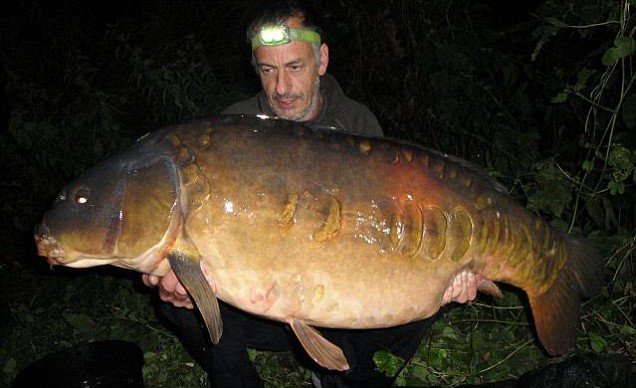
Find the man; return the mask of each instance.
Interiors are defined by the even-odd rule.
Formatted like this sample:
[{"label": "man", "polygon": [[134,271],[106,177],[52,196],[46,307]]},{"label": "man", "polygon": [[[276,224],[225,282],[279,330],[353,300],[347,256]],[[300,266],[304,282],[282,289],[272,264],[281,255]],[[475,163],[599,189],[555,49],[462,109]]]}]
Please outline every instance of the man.
[{"label": "man", "polygon": [[[293,1],[279,4],[261,14],[248,29],[248,38],[252,46],[253,63],[260,78],[263,90],[256,96],[228,107],[223,114],[264,114],[304,122],[311,125],[332,126],[344,131],[371,136],[382,136],[382,131],[377,120],[367,107],[346,97],[335,79],[326,73],[329,60],[328,46],[321,42],[320,31],[309,13]],[[247,347],[265,350],[283,350],[296,349],[301,357],[304,353],[286,325],[258,318],[220,302],[221,313],[224,324],[224,332],[218,345],[212,346],[207,337],[207,332],[191,309],[192,304],[185,290],[171,271],[160,281],[156,276],[144,275],[146,285],[159,285],[160,298],[168,303],[161,306],[161,311],[176,327],[185,346],[208,373],[212,385],[222,387],[261,386],[262,382],[248,358]],[[315,385],[324,387],[335,386],[356,386],[367,387],[392,385],[393,379],[376,370],[372,357],[377,350],[388,350],[408,361],[412,357],[432,319],[394,328],[375,330],[323,330],[325,337],[342,348],[350,364],[350,370],[343,372],[333,372],[322,369],[309,361],[309,366],[316,370],[312,378]],[[189,308],[178,309],[173,306]]]}]

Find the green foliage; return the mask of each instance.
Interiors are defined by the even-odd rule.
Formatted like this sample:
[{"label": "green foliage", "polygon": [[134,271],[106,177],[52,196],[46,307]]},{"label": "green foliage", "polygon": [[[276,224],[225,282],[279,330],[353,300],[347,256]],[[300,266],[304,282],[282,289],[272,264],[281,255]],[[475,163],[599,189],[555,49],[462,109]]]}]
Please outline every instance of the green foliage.
[{"label": "green foliage", "polygon": [[378,370],[382,372],[386,375],[392,377],[397,375],[402,369],[406,363],[404,359],[398,356],[394,355],[390,352],[385,350],[375,352],[373,359],[376,365]]},{"label": "green foliage", "polygon": [[35,271],[27,267],[7,268],[0,269],[0,284],[5,296],[10,290],[14,297],[8,302],[6,314],[3,318],[7,332],[2,334],[2,346],[0,350],[0,359],[5,360],[0,377],[0,385],[7,386],[27,363],[51,353],[82,343],[102,340],[117,339],[135,342],[142,348],[145,358],[144,377],[148,386],[192,387],[202,385],[206,378],[202,370],[194,364],[177,339],[158,322],[153,310],[151,301],[152,293],[148,291],[140,292],[132,286],[133,282],[128,276],[122,277],[122,271],[85,270],[77,271],[62,269],[52,273],[42,267]]},{"label": "green foliage", "polygon": [[618,36],[614,42],[614,46],[608,49],[604,54],[602,58],[602,64],[608,66],[613,65],[621,59],[628,57],[632,55],[636,52],[636,41],[632,38],[624,36]]},{"label": "green foliage", "polygon": [[113,31],[112,35],[116,35],[117,46],[115,50],[117,60],[121,63],[123,72],[129,74],[127,83],[134,86],[129,92],[136,102],[145,107],[145,119],[152,123],[172,123],[181,122],[189,118],[209,116],[220,111],[228,104],[239,98],[239,95],[231,95],[227,88],[215,76],[214,70],[206,55],[203,45],[197,41],[195,35],[188,35],[163,47],[145,52],[143,47],[133,45],[129,34]]},{"label": "green foliage", "polygon": [[526,309],[520,306],[522,302],[516,292],[506,291],[504,295],[504,299],[496,302],[479,296],[477,300],[467,306],[456,306],[439,319],[425,338],[415,357],[402,372],[398,379],[405,385],[432,386],[451,386],[461,384],[478,384],[489,381],[498,381],[517,377],[526,372],[536,368],[544,362],[544,356],[530,325]]},{"label": "green foliage", "polygon": [[[585,82],[579,82],[576,87],[565,88],[587,104],[587,119],[583,125],[584,134],[581,139],[587,155],[581,171],[572,173],[574,182],[578,185],[575,211],[579,201],[596,204],[602,201],[607,209],[611,207],[616,210],[617,206],[606,206],[617,201],[611,197],[625,194],[626,185],[633,185],[633,181],[627,183],[627,178],[633,174],[634,139],[619,122],[624,110],[623,102],[630,99],[634,94],[632,87],[635,78],[631,69],[631,61],[625,62],[634,52],[633,38],[626,36],[629,32],[629,9],[625,6],[613,22],[619,26],[612,47],[606,50],[600,61],[606,68],[597,78],[583,77]],[[573,213],[570,225],[574,225],[577,215]],[[619,144],[613,139],[619,139],[631,145]],[[598,215],[591,218],[597,221],[596,227],[604,224],[598,224],[599,219]],[[609,190],[610,197],[606,197],[603,186]],[[624,61],[622,66],[616,66],[619,60]],[[597,83],[588,84],[590,79]],[[594,74],[590,69],[586,74]],[[588,90],[589,96],[583,95]],[[627,119],[624,124],[630,124]]]},{"label": "green foliage", "polygon": [[562,179],[562,175],[558,169],[558,167],[553,160],[544,160],[535,164],[535,173],[533,177],[537,186],[528,184],[523,188],[532,192],[528,195],[528,207],[538,212],[543,211],[554,217],[561,217],[566,207],[572,202],[571,185],[566,181]]},{"label": "green foliage", "polygon": [[268,387],[285,387],[292,388],[310,384],[311,371],[300,365],[292,352],[276,352],[251,350],[252,356],[252,360],[260,376]]}]

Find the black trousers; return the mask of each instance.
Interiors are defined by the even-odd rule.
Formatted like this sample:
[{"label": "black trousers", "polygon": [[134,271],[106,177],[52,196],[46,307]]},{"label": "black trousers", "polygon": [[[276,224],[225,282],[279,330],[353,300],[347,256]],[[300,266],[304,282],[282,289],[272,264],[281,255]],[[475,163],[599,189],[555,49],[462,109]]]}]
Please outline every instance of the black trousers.
[{"label": "black trousers", "polygon": [[385,329],[361,330],[346,330],[320,329],[321,333],[328,339],[343,349],[351,368],[343,373],[325,370],[311,361],[287,325],[259,318],[219,301],[224,327],[222,336],[218,345],[212,345],[198,311],[175,307],[171,304],[162,302],[159,307],[159,314],[171,324],[184,346],[197,362],[208,374],[212,386],[225,387],[257,387],[263,384],[248,357],[247,348],[274,351],[293,350],[303,364],[313,370],[320,379],[322,387],[388,387],[395,381],[377,370],[372,357],[377,350],[386,350],[409,361],[415,353],[424,335],[437,316],[425,320]]}]

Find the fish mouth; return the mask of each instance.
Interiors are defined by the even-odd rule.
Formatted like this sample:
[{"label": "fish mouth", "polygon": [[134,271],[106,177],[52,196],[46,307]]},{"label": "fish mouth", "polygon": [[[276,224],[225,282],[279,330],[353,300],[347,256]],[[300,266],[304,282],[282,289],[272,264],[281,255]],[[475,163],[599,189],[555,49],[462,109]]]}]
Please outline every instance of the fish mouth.
[{"label": "fish mouth", "polygon": [[64,252],[59,243],[50,233],[50,231],[43,221],[36,229],[34,236],[36,243],[39,257],[40,256],[46,257],[49,265],[52,266],[62,264],[62,260],[65,256]]}]

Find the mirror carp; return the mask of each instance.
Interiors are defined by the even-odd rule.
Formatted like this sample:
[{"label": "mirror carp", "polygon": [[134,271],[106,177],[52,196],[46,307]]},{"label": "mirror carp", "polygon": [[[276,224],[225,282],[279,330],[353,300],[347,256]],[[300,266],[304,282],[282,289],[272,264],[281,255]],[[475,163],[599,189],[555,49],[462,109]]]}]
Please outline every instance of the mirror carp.
[{"label": "mirror carp", "polygon": [[161,276],[172,268],[202,313],[213,342],[217,344],[223,332],[218,299],[250,313],[289,324],[308,354],[323,367],[339,370],[349,369],[342,350],[324,338],[315,327],[360,329],[390,327],[433,316],[443,304],[455,300],[458,289],[469,287],[500,296],[496,281],[520,287],[528,296],[538,337],[549,355],[563,354],[575,345],[582,298],[591,297],[603,283],[601,257],[582,241],[563,234],[510,198],[505,189],[470,162],[411,144],[388,139],[367,138],[278,119],[222,116],[161,129],[143,137],[132,147],[101,162],[64,188],[35,231],[39,255],[47,257],[50,264],[81,268],[108,264]]}]

